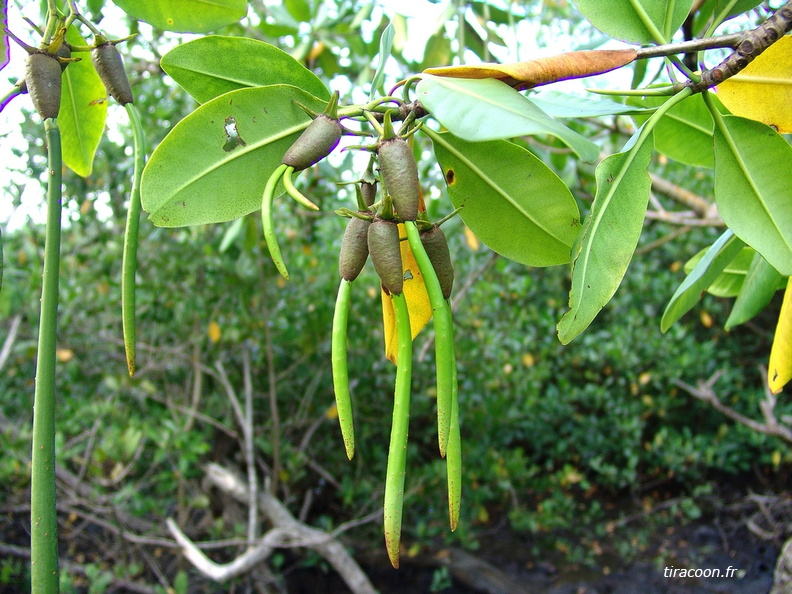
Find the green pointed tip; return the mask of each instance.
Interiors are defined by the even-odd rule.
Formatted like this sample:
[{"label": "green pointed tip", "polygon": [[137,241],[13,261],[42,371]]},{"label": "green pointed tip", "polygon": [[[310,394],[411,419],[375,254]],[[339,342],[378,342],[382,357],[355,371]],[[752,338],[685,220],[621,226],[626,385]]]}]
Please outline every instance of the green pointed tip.
[{"label": "green pointed tip", "polygon": [[371,184],[376,184],[378,180],[375,173],[374,169],[376,160],[373,152],[371,152],[370,159],[367,168],[363,176],[361,181]]},{"label": "green pointed tip", "polygon": [[104,45],[110,42],[107,37],[101,34],[97,34],[94,38],[94,46],[97,47]]},{"label": "green pointed tip", "polygon": [[385,536],[387,554],[393,568],[395,569],[399,569],[400,538],[398,537],[392,538],[394,537],[389,538],[387,532]]},{"label": "green pointed tip", "polygon": [[323,114],[328,117],[334,120],[338,121],[338,110],[339,92],[335,91],[332,95]]},{"label": "green pointed tip", "polygon": [[386,111],[383,120],[383,132],[382,136],[381,141],[388,140],[396,137],[397,135],[393,127],[391,119],[390,111]]},{"label": "green pointed tip", "polygon": [[319,114],[319,113],[311,109],[300,103],[295,101],[295,104],[303,110],[311,119],[315,119]]},{"label": "green pointed tip", "polygon": [[393,204],[391,196],[386,191],[383,196],[382,203],[380,210],[378,214],[380,218],[387,220],[394,220],[394,215]]},{"label": "green pointed tip", "polygon": [[361,187],[358,183],[355,186],[356,194],[356,198],[358,209],[358,211],[368,211],[368,206],[365,201]]}]

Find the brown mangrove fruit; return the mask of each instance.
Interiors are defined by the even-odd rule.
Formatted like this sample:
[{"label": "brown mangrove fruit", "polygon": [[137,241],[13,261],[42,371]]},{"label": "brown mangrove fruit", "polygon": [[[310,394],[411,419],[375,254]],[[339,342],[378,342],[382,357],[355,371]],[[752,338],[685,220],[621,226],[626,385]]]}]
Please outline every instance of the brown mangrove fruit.
[{"label": "brown mangrove fruit", "polygon": [[443,231],[436,224],[427,230],[420,233],[421,241],[438,278],[444,299],[449,299],[453,288],[454,276],[454,272],[451,260],[450,253],[446,237]]},{"label": "brown mangrove fruit", "polygon": [[368,258],[369,251],[368,244],[368,233],[371,223],[370,221],[353,217],[348,224],[343,237],[339,258],[339,270],[341,277],[347,281],[352,282],[357,278],[364,266]]},{"label": "brown mangrove fruit", "polygon": [[338,92],[332,96],[324,113],[317,115],[311,123],[286,152],[281,163],[293,167],[296,172],[303,170],[319,162],[331,153],[337,146],[343,133],[343,129],[337,117]]},{"label": "brown mangrove fruit", "polygon": [[411,148],[406,140],[398,136],[379,141],[377,148],[379,166],[385,188],[391,196],[398,218],[404,221],[415,220],[417,216],[420,192],[417,165]]},{"label": "brown mangrove fruit", "polygon": [[[99,44],[91,51],[92,60],[95,68],[109,95],[122,105],[133,103],[133,96],[129,81],[125,71],[122,59],[117,49],[113,43],[105,41],[105,43]],[[103,40],[99,36],[97,41]]]},{"label": "brown mangrove fruit", "polygon": [[46,52],[34,52],[29,55],[26,67],[25,82],[34,106],[42,119],[57,118],[60,106],[61,92],[61,77],[62,73],[61,66],[56,57]]},{"label": "brown mangrove fruit", "polygon": [[379,276],[383,286],[390,294],[399,295],[403,292],[403,274],[398,227],[395,222],[378,218],[369,225],[367,241],[369,252],[376,271]]}]

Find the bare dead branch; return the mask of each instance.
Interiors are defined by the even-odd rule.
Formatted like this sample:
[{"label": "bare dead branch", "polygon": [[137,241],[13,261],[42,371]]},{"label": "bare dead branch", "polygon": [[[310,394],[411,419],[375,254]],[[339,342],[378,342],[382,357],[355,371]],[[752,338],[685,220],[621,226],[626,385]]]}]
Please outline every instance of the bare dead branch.
[{"label": "bare dead branch", "polygon": [[[691,209],[697,214],[699,218],[716,219],[720,219],[712,203],[701,196],[683,187],[673,183],[663,178],[656,174],[649,172],[652,183],[652,189],[658,193],[667,196],[676,202]],[[720,224],[723,225],[722,219]]]},{"label": "bare dead branch", "polygon": [[[156,594],[159,590],[148,585],[117,577],[113,577],[112,584],[114,587],[126,592],[137,594]],[[4,543],[0,543],[0,555],[17,557],[25,559],[30,559],[30,549]],[[86,576],[88,572],[85,565],[62,560],[61,559],[60,564],[64,572]]]},{"label": "bare dead branch", "polygon": [[[181,546],[187,559],[205,575],[217,581],[223,581],[246,572],[269,556],[274,548],[295,547],[306,547],[316,551],[327,560],[355,594],[372,594],[376,592],[368,578],[344,547],[332,535],[306,525],[296,519],[282,503],[269,492],[261,492],[258,499],[258,504],[273,526],[254,546],[228,564],[219,565],[209,559],[186,537],[172,520],[168,518],[168,527]],[[208,482],[243,503],[247,502],[248,489],[240,478],[217,464],[209,464],[206,468],[206,478]]]},{"label": "bare dead branch", "polygon": [[[696,388],[676,379],[672,382],[700,400],[704,401],[729,418],[759,433],[780,438],[792,444],[792,429],[778,422],[774,415],[775,397],[768,398],[766,393],[766,399],[760,405],[765,422],[761,423],[743,415],[723,403],[714,391],[713,386],[723,374],[724,370],[719,370],[705,382],[699,381]],[[765,377],[767,372],[762,370]]]}]

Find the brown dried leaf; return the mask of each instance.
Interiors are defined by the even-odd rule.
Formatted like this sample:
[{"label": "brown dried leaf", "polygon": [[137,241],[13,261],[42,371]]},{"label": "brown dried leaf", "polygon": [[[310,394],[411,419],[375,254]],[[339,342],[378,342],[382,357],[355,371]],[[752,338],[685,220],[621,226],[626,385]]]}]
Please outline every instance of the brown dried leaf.
[{"label": "brown dried leaf", "polygon": [[424,71],[429,74],[454,78],[495,78],[519,90],[530,88],[563,80],[587,77],[604,73],[625,66],[636,59],[638,53],[633,49],[624,49],[620,50],[596,50],[576,51],[539,59],[505,64],[486,63],[478,65],[466,65],[429,68]]}]

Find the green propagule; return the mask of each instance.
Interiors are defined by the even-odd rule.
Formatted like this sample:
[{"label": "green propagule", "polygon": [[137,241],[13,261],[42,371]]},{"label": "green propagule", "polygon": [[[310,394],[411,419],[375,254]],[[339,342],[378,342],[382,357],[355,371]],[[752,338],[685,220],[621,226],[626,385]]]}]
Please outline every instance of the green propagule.
[{"label": "green propagule", "polygon": [[[367,134],[345,130],[340,120],[346,118],[370,124],[379,138],[373,146],[350,147],[371,152],[372,157],[365,177],[356,184],[356,210],[342,209],[337,213],[350,219],[343,237],[339,257],[340,283],[336,301],[331,340],[333,380],[337,412],[346,454],[352,460],[356,450],[347,356],[347,329],[353,283],[370,257],[387,299],[391,300],[395,319],[397,343],[394,403],[384,497],[384,529],[387,553],[393,566],[398,567],[406,466],[411,380],[412,336],[408,303],[404,293],[405,274],[401,254],[403,238],[408,242],[425,283],[434,322],[437,383],[438,441],[441,456],[446,458],[450,525],[455,530],[459,520],[461,493],[461,447],[453,334],[449,299],[453,282],[453,270],[445,237],[436,224],[430,223],[423,211],[417,165],[408,138],[419,128],[410,115],[402,116],[397,109],[373,110],[352,108],[339,112],[337,92],[331,98],[324,112],[312,115],[313,120],[283,156],[281,163],[269,177],[263,195],[261,213],[265,240],[276,268],[286,280],[289,276],[274,230],[272,204],[281,182],[283,190],[303,206],[316,209],[314,204],[293,187],[292,175],[321,161],[336,149],[343,134]],[[400,133],[395,133],[392,122],[392,111],[404,119]],[[377,185],[383,187],[382,198],[376,202]],[[400,227],[405,230],[406,238],[400,237]]]},{"label": "green propagule", "polygon": [[[55,385],[56,349],[62,204],[62,145],[58,119],[61,103],[63,72],[69,64],[80,59],[72,57],[72,52],[91,52],[93,65],[108,93],[127,109],[134,138],[134,174],[124,241],[122,272],[122,312],[124,344],[130,376],[135,372],[135,326],[134,322],[136,255],[140,206],[140,182],[145,156],[145,145],[140,117],[133,103],[133,95],[116,44],[124,40],[110,41],[79,13],[72,2],[69,15],[62,15],[51,3],[45,30],[35,29],[42,37],[38,47],[30,47],[6,29],[5,33],[28,52],[25,74],[9,95],[3,98],[3,107],[16,96],[28,93],[35,109],[44,124],[48,157],[47,211],[40,316],[34,396],[31,477],[31,591],[49,594],[59,591],[58,527],[57,522],[55,468],[56,400]],[[77,22],[86,25],[95,36],[95,42],[90,46],[74,46],[66,42],[67,31]]]}]

